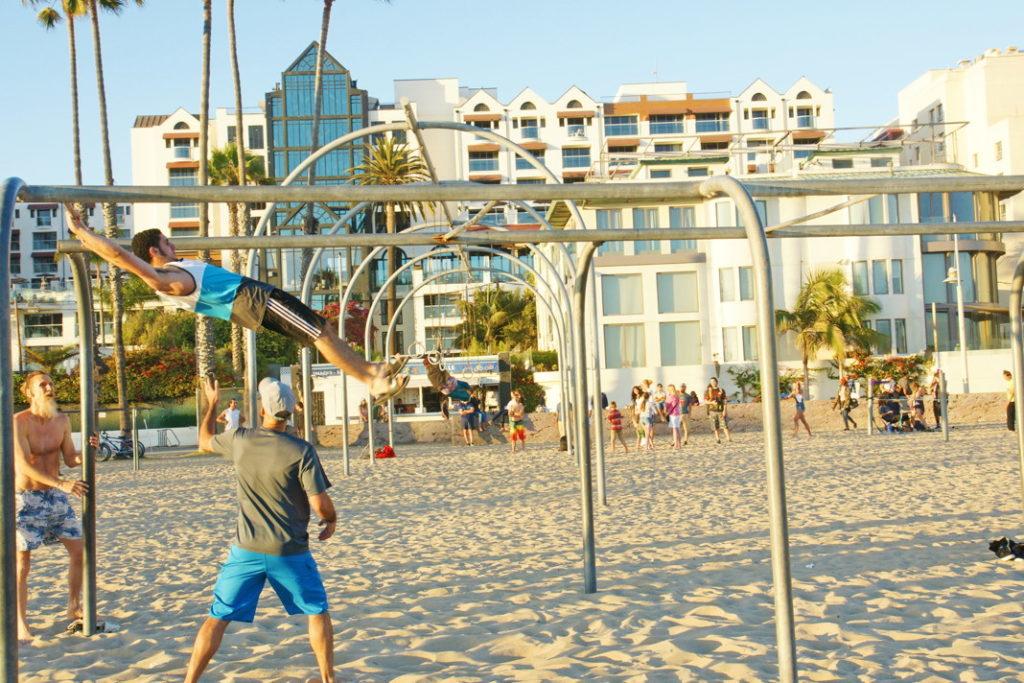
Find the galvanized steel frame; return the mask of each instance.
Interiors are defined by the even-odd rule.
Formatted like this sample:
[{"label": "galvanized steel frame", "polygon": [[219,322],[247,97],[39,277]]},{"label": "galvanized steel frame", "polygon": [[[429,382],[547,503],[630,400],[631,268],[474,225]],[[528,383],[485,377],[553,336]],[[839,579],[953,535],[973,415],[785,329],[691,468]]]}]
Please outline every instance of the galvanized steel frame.
[{"label": "galvanized steel frame", "polygon": [[[0,280],[9,276],[10,235],[14,200],[42,202],[297,201],[590,200],[634,203],[702,199],[723,194],[734,199],[745,223],[741,229],[661,229],[658,239],[747,239],[751,247],[754,270],[762,383],[772,386],[777,375],[770,268],[764,231],[750,197],[922,192],[991,191],[1013,194],[1024,188],[1024,176],[961,176],[942,178],[904,178],[777,181],[743,184],[730,177],[716,177],[701,182],[507,186],[449,185],[374,187],[77,187],[27,186],[15,177],[4,182],[0,210]],[[765,454],[768,465],[771,546],[780,680],[796,680],[796,671],[779,409],[775,401],[764,402]],[[574,340],[575,367],[586,368],[585,291],[596,243],[613,240],[634,241],[652,236],[624,230],[518,231],[513,235],[459,235],[451,241],[464,245],[506,243],[588,243],[577,256],[573,304],[579,329]],[[397,234],[221,238],[186,238],[175,241],[183,249],[206,247],[237,249],[429,244],[422,236]],[[1024,232],[1024,221],[864,226],[794,226],[773,231],[771,238],[933,234],[968,232]],[[13,615],[14,521],[4,505],[2,562],[5,614],[0,636],[4,642],[4,657],[0,677],[16,681],[17,655],[16,628]],[[0,443],[5,455],[0,481],[0,493],[6,501],[13,497],[13,452],[10,355],[0,353],[0,419]],[[1019,265],[1014,280],[1014,297],[1011,303],[1017,392],[1024,395],[1024,359],[1022,355],[1020,298],[1024,280],[1024,266]],[[584,515],[585,591],[596,590],[596,558],[585,550],[593,547],[592,502],[581,484]],[[580,478],[589,482],[590,442],[586,428],[586,408],[581,400],[575,402],[575,420],[581,459]],[[9,302],[6,298],[0,303],[0,344],[10,343]],[[575,376],[576,396],[586,396],[586,372]],[[65,254],[83,251],[79,244],[62,240],[57,249]],[[92,352],[81,355],[83,378],[92,374]],[[1024,473],[1024,437],[1019,437],[1022,468]],[[76,282],[86,279],[75,267]],[[462,123],[435,127],[459,129]],[[86,605],[95,619],[95,605]]]}]

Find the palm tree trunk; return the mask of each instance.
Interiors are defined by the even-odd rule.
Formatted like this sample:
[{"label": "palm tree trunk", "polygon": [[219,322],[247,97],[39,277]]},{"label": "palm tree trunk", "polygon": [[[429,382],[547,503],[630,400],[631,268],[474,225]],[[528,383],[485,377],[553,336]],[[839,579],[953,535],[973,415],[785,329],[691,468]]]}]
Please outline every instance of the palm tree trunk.
[{"label": "palm tree trunk", "polygon": [[809,358],[805,353],[802,358],[803,382],[806,387],[807,396],[810,397],[810,388],[809,365]]},{"label": "palm tree trunk", "polygon": [[[319,146],[319,133],[322,98],[323,64],[329,28],[333,0],[324,0],[321,27],[319,39],[314,84],[314,104],[311,128],[311,143],[310,152],[313,153]],[[311,202],[308,206],[303,225],[305,234],[314,234],[318,225],[314,214],[315,203]],[[303,249],[301,264],[303,275],[308,270],[312,257],[312,249]],[[308,185],[312,187],[315,183],[315,175],[316,163],[312,163],[308,170]]]},{"label": "palm tree trunk", "polygon": [[[201,186],[208,185],[208,153],[210,50],[212,17],[211,6],[212,0],[203,0],[202,74],[201,79],[200,143],[199,164],[197,183]],[[196,353],[199,377],[203,377],[215,368],[212,321],[207,317],[198,315],[196,323]],[[199,206],[199,237],[209,237],[209,204],[203,201]],[[200,252],[200,259],[209,263],[210,252],[205,250]]]},{"label": "palm tree trunk", "polygon": [[[108,273],[112,295],[115,373],[117,389],[120,428],[122,432],[128,432],[130,422],[128,412],[125,352],[123,334],[124,303],[119,269],[111,267]],[[102,153],[104,168],[105,184],[109,186],[114,184],[110,150],[101,41],[99,26],[97,0],[88,0],[88,4],[92,28],[101,133]],[[106,236],[113,239],[118,238],[115,210],[115,205],[108,203],[103,206]]]},{"label": "palm tree trunk", "polygon": [[[72,122],[73,163],[76,185],[82,185],[80,134],[77,71],[77,53],[74,21],[75,17],[72,12],[66,11],[66,18],[68,30],[70,72],[70,87]],[[79,213],[84,213],[79,206]]]},{"label": "palm tree trunk", "polygon": [[[238,186],[247,185],[246,175],[244,123],[242,108],[242,91],[237,52],[234,0],[226,0],[229,51],[235,100],[236,139]],[[231,326],[231,346],[232,372],[236,379],[244,376],[244,353],[242,328],[236,325]],[[229,204],[230,226],[232,236],[240,236],[240,204]],[[241,261],[239,252],[232,250],[229,256],[231,271],[241,273]],[[247,211],[242,210],[243,218],[248,222]]]}]

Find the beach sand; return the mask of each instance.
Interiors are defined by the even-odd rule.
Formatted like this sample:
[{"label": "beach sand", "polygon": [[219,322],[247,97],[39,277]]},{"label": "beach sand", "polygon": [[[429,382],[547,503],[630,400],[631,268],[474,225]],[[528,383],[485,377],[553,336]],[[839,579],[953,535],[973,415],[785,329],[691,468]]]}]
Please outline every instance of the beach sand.
[{"label": "beach sand", "polygon": [[[529,444],[526,454],[510,455],[507,447],[401,446],[393,461],[355,460],[346,479],[336,450],[323,454],[342,522],[334,539],[313,545],[332,602],[337,669],[342,681],[773,681],[778,677],[767,531],[764,457],[760,433],[742,433],[729,445],[702,436],[677,453],[663,440],[654,454],[608,455],[608,507],[596,506],[598,593],[582,593],[580,496],[573,460],[548,444]],[[842,432],[785,441],[799,674],[804,681],[1018,681],[1024,670],[1021,630],[1023,564],[996,559],[986,545],[992,537],[1023,535],[1015,435],[991,424],[956,429],[947,444],[938,433],[873,436]],[[127,462],[99,463],[99,601],[101,617],[119,623],[121,631],[87,638],[63,634],[65,552],[56,546],[33,555],[30,615],[38,639],[20,652],[23,681],[180,681],[197,627],[206,614],[216,573],[232,538],[235,510],[231,466],[216,456],[147,460],[136,474]],[[203,680],[240,683],[303,681],[315,672],[303,617],[288,617],[268,587],[254,624],[233,624]]]}]

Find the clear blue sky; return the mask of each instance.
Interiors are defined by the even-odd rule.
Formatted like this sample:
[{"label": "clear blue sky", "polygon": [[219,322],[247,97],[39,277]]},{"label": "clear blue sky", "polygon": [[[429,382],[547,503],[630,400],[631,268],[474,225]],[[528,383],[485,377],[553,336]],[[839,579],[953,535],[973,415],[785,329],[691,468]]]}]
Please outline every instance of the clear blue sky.
[{"label": "clear blue sky", "polygon": [[[504,101],[528,85],[550,100],[575,84],[597,100],[613,95],[620,82],[687,81],[690,92],[739,92],[758,76],[780,91],[802,76],[834,91],[838,126],[879,125],[895,117],[897,92],[928,69],[950,67],[991,47],[1024,46],[1024,3],[1008,0],[905,2],[763,1],[695,2],[680,0],[524,0],[484,3],[465,0],[338,0],[334,5],[328,49],[372,95],[390,103],[395,79],[455,77],[466,87],[497,87]],[[130,184],[129,130],[136,114],[166,114],[181,106],[198,113],[200,78],[201,1],[149,0],[145,8],[128,7],[120,16],[105,15],[101,20],[115,182]],[[33,10],[8,0],[0,4],[0,53],[8,71],[0,82],[5,96],[0,118],[6,141],[0,154],[0,177],[19,176],[32,184],[72,183],[66,29],[47,32],[35,22]],[[322,4],[317,0],[239,0],[238,34],[245,107],[254,107],[306,45],[318,38]],[[92,46],[88,21],[78,23],[79,66],[85,183],[102,184]],[[233,107],[223,0],[214,0],[211,107]]]}]

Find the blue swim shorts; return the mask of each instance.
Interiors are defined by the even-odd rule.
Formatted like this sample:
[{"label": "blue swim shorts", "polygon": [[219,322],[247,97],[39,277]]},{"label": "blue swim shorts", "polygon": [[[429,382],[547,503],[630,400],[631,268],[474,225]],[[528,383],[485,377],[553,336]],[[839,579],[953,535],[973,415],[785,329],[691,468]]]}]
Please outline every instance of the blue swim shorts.
[{"label": "blue swim shorts", "polygon": [[15,492],[16,530],[16,546],[18,551],[32,551],[44,545],[54,544],[64,539],[82,539],[82,527],[74,512],[67,494],[55,488],[36,490],[19,490]]},{"label": "blue swim shorts", "polygon": [[226,621],[253,622],[260,595],[265,584],[268,579],[289,615],[303,614],[316,615],[328,612],[327,596],[315,561],[309,552],[297,555],[281,556],[252,552],[232,544],[226,561],[222,566],[214,590],[214,600],[209,613],[211,617]]}]

